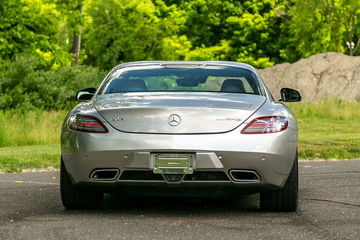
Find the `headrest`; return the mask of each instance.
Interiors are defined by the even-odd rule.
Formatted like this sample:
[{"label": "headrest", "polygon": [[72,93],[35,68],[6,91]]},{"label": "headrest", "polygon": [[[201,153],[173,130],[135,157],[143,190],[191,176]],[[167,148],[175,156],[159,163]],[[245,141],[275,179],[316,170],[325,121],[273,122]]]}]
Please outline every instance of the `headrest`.
[{"label": "headrest", "polygon": [[244,85],[242,80],[238,79],[227,79],[223,81],[221,88],[221,92],[229,92],[240,93],[244,93],[245,91]]},{"label": "headrest", "polygon": [[147,87],[144,81],[145,80],[139,79],[132,79],[134,80],[129,80],[123,81],[121,89],[123,91],[147,91]]}]

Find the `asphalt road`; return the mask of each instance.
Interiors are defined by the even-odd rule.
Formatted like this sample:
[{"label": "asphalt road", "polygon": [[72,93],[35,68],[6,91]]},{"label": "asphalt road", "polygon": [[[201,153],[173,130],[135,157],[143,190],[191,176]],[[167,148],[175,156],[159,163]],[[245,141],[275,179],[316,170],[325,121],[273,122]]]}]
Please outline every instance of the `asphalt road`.
[{"label": "asphalt road", "polygon": [[321,239],[360,239],[360,161],[341,161],[337,162],[300,162],[300,209],[295,213],[271,213],[261,212],[258,208],[258,194],[233,200],[211,200],[162,198],[164,199],[139,198],[131,199],[120,196],[106,195],[104,209],[93,211],[69,211],[64,209],[60,201],[59,188],[59,172],[35,173],[0,174],[0,239],[142,239]]}]

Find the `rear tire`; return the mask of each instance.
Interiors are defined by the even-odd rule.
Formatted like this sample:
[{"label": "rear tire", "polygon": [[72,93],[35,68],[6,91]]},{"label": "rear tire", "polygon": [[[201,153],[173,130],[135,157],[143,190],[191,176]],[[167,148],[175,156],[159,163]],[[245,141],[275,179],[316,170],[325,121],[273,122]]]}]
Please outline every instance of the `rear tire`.
[{"label": "rear tire", "polygon": [[70,209],[96,209],[102,206],[103,198],[104,194],[100,192],[96,192],[88,191],[78,188],[72,184],[71,180],[65,168],[63,161],[61,159],[60,174],[60,189],[62,202],[65,208]]},{"label": "rear tire", "polygon": [[292,169],[286,183],[282,189],[265,192],[260,193],[260,205],[261,209],[265,211],[288,212],[293,212],[297,210],[298,204],[298,158],[296,153]]}]

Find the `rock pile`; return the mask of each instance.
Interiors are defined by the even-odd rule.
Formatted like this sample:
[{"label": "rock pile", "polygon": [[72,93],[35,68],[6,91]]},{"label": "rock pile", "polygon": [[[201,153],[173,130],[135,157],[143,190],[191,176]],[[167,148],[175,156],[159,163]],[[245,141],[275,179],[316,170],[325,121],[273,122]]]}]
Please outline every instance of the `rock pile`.
[{"label": "rock pile", "polygon": [[339,53],[328,52],[316,55],[310,57],[291,64],[288,63],[280,64],[274,66],[266,69],[257,70],[270,89],[276,99],[280,99],[280,88],[287,87],[297,89],[303,97],[303,100],[309,102],[318,101],[325,98],[336,98],[351,101],[356,101],[360,102],[360,57],[352,57]]}]

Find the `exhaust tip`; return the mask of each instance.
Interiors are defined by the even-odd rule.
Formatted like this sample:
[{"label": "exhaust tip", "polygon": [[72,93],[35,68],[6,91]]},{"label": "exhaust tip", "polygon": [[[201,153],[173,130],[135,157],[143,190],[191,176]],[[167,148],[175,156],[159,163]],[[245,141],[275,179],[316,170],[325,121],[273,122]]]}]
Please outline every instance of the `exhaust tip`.
[{"label": "exhaust tip", "polygon": [[116,180],[120,172],[118,169],[95,169],[97,170],[93,170],[93,171],[90,175],[90,179],[94,181],[112,181]]},{"label": "exhaust tip", "polygon": [[260,181],[260,177],[257,173],[256,171],[250,170],[246,170],[234,169],[229,171],[231,177],[234,181],[239,182],[258,182]]}]

